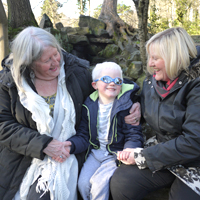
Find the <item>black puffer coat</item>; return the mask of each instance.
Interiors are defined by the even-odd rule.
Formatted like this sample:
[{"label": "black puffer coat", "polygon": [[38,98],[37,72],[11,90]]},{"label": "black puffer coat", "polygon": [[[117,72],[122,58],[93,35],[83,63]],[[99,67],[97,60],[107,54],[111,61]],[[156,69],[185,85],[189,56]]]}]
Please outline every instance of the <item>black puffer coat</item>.
[{"label": "black puffer coat", "polygon": [[152,76],[146,78],[143,85],[143,90],[141,96],[141,100],[142,114],[145,120],[152,128],[156,132],[156,136],[159,143],[160,144],[144,149],[144,154],[147,164],[151,171],[154,171],[169,167],[177,164],[181,164],[185,166],[196,166],[200,167],[200,77],[199,79],[200,71],[200,64],[196,59],[188,72],[182,72],[180,75],[178,80],[170,92],[168,96],[163,99],[158,95],[152,83]]},{"label": "black puffer coat", "polygon": [[[40,135],[37,131],[35,122],[32,120],[31,113],[22,106],[20,102],[16,87],[10,72],[3,60],[2,64],[4,69],[0,74],[0,200],[11,200],[19,188],[20,184],[27,169],[30,165],[33,158],[44,159],[45,154],[42,152],[53,138],[44,135]],[[76,129],[80,122],[82,104],[86,98],[93,90],[91,86],[91,81],[92,81],[90,73],[87,68],[89,63],[63,51],[64,62],[65,60],[66,86],[73,100],[76,112]],[[26,76],[26,79],[35,92],[36,91],[34,86],[31,81],[29,76]]]}]

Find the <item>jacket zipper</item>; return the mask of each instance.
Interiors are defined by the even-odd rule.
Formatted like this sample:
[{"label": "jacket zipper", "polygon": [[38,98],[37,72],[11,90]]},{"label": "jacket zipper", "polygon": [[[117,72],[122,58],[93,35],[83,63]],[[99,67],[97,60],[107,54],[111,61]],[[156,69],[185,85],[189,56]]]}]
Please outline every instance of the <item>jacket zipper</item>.
[{"label": "jacket zipper", "polygon": [[107,146],[107,150],[111,153],[116,155],[117,157],[117,153],[113,151],[110,150],[110,145],[112,144],[114,136],[115,137],[117,137],[117,133],[116,129],[118,128],[115,128],[117,123],[117,121],[116,114],[113,120],[112,132],[114,132],[112,134],[111,141]]},{"label": "jacket zipper", "polygon": [[99,149],[99,147],[91,142],[91,136],[92,138],[91,133],[90,120],[90,115],[89,110],[87,106],[83,104],[83,106],[87,109],[88,121],[89,136],[89,142],[90,144],[88,148],[85,158],[85,161],[87,157],[89,152],[90,146],[91,145],[94,145],[92,146],[96,149]]}]

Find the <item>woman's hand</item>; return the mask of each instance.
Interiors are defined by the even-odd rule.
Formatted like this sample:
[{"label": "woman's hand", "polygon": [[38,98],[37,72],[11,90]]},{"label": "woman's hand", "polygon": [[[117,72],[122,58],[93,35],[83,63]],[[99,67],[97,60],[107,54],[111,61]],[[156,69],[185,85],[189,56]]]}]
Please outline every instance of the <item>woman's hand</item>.
[{"label": "woman's hand", "polygon": [[46,154],[51,157],[58,162],[63,162],[70,156],[69,152],[69,148],[64,148],[67,146],[71,145],[71,142],[67,141],[63,142],[61,142],[57,140],[53,139],[43,151]]},{"label": "woman's hand", "polygon": [[[57,157],[53,157],[51,158],[58,162],[62,162],[61,163],[65,161],[70,155],[71,143],[70,141],[65,141],[64,143],[63,141],[64,149],[62,152],[62,155]],[[65,153],[66,152],[68,153]]]},{"label": "woman's hand", "polygon": [[135,126],[140,124],[141,113],[140,108],[140,104],[141,103],[137,102],[133,104],[129,112],[131,113],[124,118],[125,119],[125,123],[130,124]]},{"label": "woman's hand", "polygon": [[128,149],[124,149],[123,151],[118,151],[117,154],[117,159],[124,163],[124,164],[129,165],[135,165],[136,163],[134,157],[134,148],[126,148]]}]

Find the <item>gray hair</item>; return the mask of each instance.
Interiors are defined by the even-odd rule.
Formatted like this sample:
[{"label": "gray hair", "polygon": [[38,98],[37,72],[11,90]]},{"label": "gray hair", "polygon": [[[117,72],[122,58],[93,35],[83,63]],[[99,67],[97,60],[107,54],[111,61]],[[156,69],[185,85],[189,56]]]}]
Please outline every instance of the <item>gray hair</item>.
[{"label": "gray hair", "polygon": [[105,70],[110,69],[115,70],[120,72],[120,78],[122,78],[123,80],[122,71],[121,67],[117,64],[113,62],[102,62],[104,63],[100,63],[95,66],[92,72],[92,77],[93,81],[101,77],[101,74],[103,70]]},{"label": "gray hair", "polygon": [[[190,58],[196,58],[197,52],[194,41],[184,29],[180,27],[175,27],[177,28],[171,28],[157,34],[150,38],[146,45],[146,49],[148,54],[148,59],[149,61],[150,47],[152,46],[154,47],[155,53],[163,59],[165,63],[165,66],[166,72],[170,80],[174,79],[179,75],[182,70],[187,70],[190,64]],[[147,63],[147,69],[150,74],[152,74],[153,73],[153,69]]]},{"label": "gray hair", "polygon": [[19,87],[17,88],[23,91],[22,84],[22,78],[23,74],[26,69],[30,69],[32,65],[32,63],[40,58],[43,52],[44,48],[49,46],[57,48],[58,52],[60,53],[61,59],[61,63],[63,62],[62,51],[62,49],[60,45],[54,36],[45,30],[37,27],[32,27],[32,26],[26,28],[18,34],[14,40],[11,45],[11,53],[7,61],[13,60],[13,62],[11,68],[12,75],[16,84]]}]

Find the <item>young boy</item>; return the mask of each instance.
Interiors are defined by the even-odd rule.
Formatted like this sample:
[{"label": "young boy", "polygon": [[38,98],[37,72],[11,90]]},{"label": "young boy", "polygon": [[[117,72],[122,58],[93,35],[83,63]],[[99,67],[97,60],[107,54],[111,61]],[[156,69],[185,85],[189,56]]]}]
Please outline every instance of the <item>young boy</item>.
[{"label": "young boy", "polygon": [[129,153],[122,150],[128,148],[143,147],[143,137],[141,131],[141,126],[133,126],[124,122],[124,117],[128,115],[133,102],[131,100],[131,95],[134,95],[140,88],[135,84],[123,84],[122,71],[119,65],[113,62],[103,62],[105,63],[97,64],[93,70],[92,75],[93,80],[92,85],[96,91],[87,98],[83,106],[82,117],[81,123],[76,135],[70,138],[71,144],[71,153],[75,154],[80,153],[88,149],[87,154],[88,157],[81,171],[78,182],[78,188],[84,200],[89,199],[109,200],[109,182],[111,177],[117,166],[116,162],[117,158],[117,151],[122,151],[124,158],[128,158]]}]

